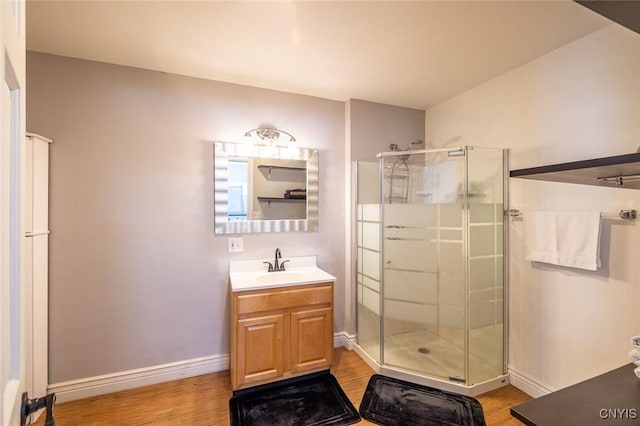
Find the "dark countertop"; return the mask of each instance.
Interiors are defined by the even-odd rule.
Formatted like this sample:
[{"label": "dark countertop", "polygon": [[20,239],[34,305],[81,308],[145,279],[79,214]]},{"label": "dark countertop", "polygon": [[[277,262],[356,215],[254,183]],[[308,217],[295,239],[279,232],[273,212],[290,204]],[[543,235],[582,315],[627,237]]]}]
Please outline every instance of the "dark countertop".
[{"label": "dark countertop", "polygon": [[628,364],[619,368],[520,405],[511,408],[511,415],[530,426],[559,426],[620,425],[640,425],[640,381],[634,373],[635,364]]}]

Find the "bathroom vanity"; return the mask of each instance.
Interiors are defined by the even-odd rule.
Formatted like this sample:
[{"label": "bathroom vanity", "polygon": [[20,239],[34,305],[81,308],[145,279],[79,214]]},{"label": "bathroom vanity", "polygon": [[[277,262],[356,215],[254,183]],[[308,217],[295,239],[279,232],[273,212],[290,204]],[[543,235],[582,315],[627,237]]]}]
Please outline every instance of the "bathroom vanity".
[{"label": "bathroom vanity", "polygon": [[333,357],[333,287],[335,278],[316,266],[315,256],[289,258],[286,271],[268,272],[262,260],[230,262],[231,305],[230,312],[231,337],[230,342],[230,377],[232,389],[236,390],[331,368]]}]

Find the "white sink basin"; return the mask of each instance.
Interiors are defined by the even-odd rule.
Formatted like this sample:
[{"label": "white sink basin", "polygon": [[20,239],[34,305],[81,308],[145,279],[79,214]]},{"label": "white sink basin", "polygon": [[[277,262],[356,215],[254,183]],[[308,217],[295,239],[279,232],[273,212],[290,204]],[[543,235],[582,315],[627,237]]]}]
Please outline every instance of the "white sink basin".
[{"label": "white sink basin", "polygon": [[305,274],[298,272],[282,271],[280,272],[268,272],[257,276],[256,279],[258,282],[268,284],[276,283],[295,282],[304,281]]},{"label": "white sink basin", "polygon": [[271,272],[267,272],[264,263],[264,259],[252,261],[234,261],[230,262],[230,280],[232,291],[238,291],[253,290],[272,287],[279,287],[330,282],[334,282],[336,278],[316,266],[316,261],[315,256],[308,256],[304,257],[300,257],[286,258],[291,261],[286,264],[287,271]]}]

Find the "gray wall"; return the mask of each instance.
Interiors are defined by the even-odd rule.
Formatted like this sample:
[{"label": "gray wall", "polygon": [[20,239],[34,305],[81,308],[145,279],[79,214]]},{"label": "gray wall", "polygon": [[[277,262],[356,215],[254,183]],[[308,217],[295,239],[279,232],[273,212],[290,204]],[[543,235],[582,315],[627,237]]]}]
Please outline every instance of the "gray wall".
[{"label": "gray wall", "polygon": [[[386,151],[390,151],[389,145],[395,143],[399,145],[400,149],[406,149],[409,144],[416,139],[425,139],[425,111],[355,99],[350,99],[348,103],[348,122],[351,144],[351,160],[358,160]],[[416,147],[416,149],[425,149],[425,145]]]},{"label": "gray wall", "polygon": [[[54,139],[51,154],[49,363],[51,384],[65,381],[199,357],[228,353],[228,260],[270,257],[277,246],[285,256],[317,254],[319,265],[338,278],[335,294],[335,331],[344,331],[345,233],[345,104],[340,102],[167,74],[146,70],[29,52],[27,58],[27,130]],[[212,157],[214,140],[240,140],[245,131],[268,122],[295,135],[301,146],[320,150],[320,201],[319,232],[253,235],[244,237],[244,253],[227,255],[227,238],[213,236],[213,195]]]}]

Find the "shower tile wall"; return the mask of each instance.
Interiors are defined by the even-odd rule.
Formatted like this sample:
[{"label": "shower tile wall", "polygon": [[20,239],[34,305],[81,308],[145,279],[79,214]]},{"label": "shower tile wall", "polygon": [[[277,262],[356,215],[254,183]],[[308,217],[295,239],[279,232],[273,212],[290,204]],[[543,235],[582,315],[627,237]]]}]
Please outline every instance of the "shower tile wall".
[{"label": "shower tile wall", "polygon": [[487,150],[475,150],[470,152],[469,185],[469,269],[469,383],[477,383],[502,373],[503,367],[503,330],[504,293],[503,276],[503,190],[502,157],[500,153]]},{"label": "shower tile wall", "polygon": [[[385,245],[384,270],[386,286],[385,291],[385,335],[424,329],[436,332],[458,346],[463,347],[464,310],[464,249],[462,235],[462,204],[385,204],[384,209],[385,227],[384,231]],[[358,245],[359,259],[358,268],[358,301],[375,314],[380,315],[380,205],[376,204],[358,205],[358,226],[360,230]]]},{"label": "shower tile wall", "polygon": [[[384,238],[402,238],[402,240],[386,240],[384,264],[385,282],[389,283],[385,290],[385,335],[393,335],[421,329],[437,330],[438,317],[437,300],[438,287],[437,278],[437,246],[434,240],[435,234],[435,206],[398,204],[400,205],[385,205],[385,223]],[[358,302],[367,316],[380,315],[380,253],[381,249],[380,234],[380,204],[360,204],[358,208],[358,265],[357,286]],[[371,330],[371,334],[359,327],[359,340],[364,341],[378,337],[375,330]],[[400,225],[404,228],[392,228]]]},{"label": "shower tile wall", "polygon": [[471,329],[488,326],[502,321],[502,315],[503,309],[502,305],[503,291],[502,268],[502,241],[503,237],[502,210],[502,204],[471,204],[470,209],[471,214],[470,221],[470,324]]},{"label": "shower tile wall", "polygon": [[[469,361],[470,381],[475,382],[486,380],[487,364],[498,375],[502,369],[502,358],[495,355],[502,353],[503,339],[503,205],[499,203],[488,203],[484,204],[470,203],[470,252],[469,263],[470,267],[469,316]],[[488,378],[493,375],[489,373]]]},{"label": "shower tile wall", "polygon": [[437,300],[438,288],[437,276],[438,268],[437,237],[437,205],[421,204],[384,204],[384,232],[385,244],[384,248],[385,308],[385,335],[397,334],[399,325],[394,321],[404,321],[405,331],[413,331],[417,329],[428,329],[436,331],[438,316]]},{"label": "shower tile wall", "polygon": [[358,342],[374,341],[373,345],[378,347],[378,350],[372,350],[371,356],[379,362],[380,307],[380,204],[360,204],[357,208],[358,245],[357,250],[357,281],[358,315]]},{"label": "shower tile wall", "polygon": [[465,280],[465,267],[464,262],[465,250],[463,236],[463,211],[462,204],[458,201],[439,205],[439,241],[440,261],[439,312],[438,335],[458,347],[464,348],[464,328]]},{"label": "shower tile wall", "polygon": [[380,269],[380,217],[379,212],[380,206],[375,204],[358,205],[358,226],[360,229],[358,233],[359,240],[358,243],[359,262],[358,263],[358,291],[359,303],[363,304],[366,308],[379,315]]}]

